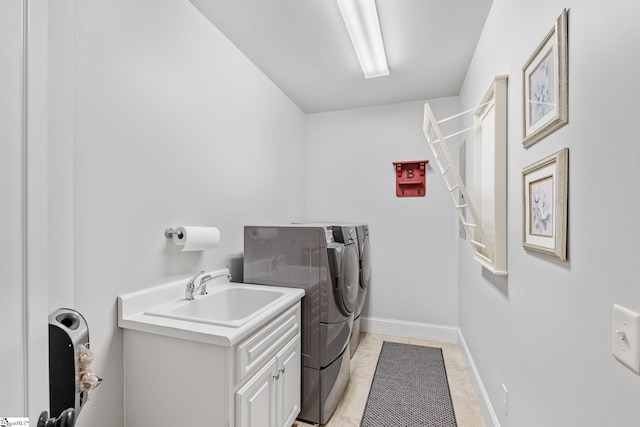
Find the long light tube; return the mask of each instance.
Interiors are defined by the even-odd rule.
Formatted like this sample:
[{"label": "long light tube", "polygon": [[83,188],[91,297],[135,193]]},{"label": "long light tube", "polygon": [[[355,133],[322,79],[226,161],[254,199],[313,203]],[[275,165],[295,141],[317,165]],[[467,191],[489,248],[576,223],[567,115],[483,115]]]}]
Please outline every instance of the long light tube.
[{"label": "long light tube", "polygon": [[376,0],[337,0],[338,5],[345,23],[357,56],[366,79],[388,75],[389,73],[375,2]]}]

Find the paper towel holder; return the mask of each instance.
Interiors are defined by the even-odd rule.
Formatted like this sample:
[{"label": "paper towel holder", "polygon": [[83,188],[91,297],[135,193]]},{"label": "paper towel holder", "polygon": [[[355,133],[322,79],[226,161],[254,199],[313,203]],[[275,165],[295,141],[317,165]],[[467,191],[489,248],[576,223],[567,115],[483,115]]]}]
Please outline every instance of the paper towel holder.
[{"label": "paper towel holder", "polygon": [[167,228],[164,233],[166,238],[168,239],[172,239],[174,235],[178,237],[178,238],[182,238],[183,237],[183,233],[180,231],[173,228]]}]

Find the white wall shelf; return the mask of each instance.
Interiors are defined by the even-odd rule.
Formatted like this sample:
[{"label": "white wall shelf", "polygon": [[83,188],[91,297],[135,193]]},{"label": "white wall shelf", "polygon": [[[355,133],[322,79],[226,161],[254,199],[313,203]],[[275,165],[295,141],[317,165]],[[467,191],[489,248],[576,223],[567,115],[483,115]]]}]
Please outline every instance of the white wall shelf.
[{"label": "white wall shelf", "polygon": [[[507,275],[507,217],[506,213],[507,173],[506,141],[507,137],[507,76],[497,76],[476,108],[439,121],[436,120],[428,103],[425,105],[424,124],[423,128],[428,144],[432,151],[437,165],[451,196],[454,205],[467,234],[474,252],[474,259],[494,275]],[[472,129],[474,133],[474,179],[472,185],[473,191],[471,195],[461,177],[446,140]],[[474,120],[473,127],[444,137],[438,123],[472,112]],[[464,203],[459,203],[458,192],[463,195]]]}]

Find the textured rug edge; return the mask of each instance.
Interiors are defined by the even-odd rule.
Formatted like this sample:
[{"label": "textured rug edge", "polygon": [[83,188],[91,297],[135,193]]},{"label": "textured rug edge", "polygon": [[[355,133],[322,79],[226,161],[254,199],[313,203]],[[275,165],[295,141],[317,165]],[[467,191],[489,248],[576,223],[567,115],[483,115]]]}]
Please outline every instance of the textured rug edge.
[{"label": "textured rug edge", "polygon": [[453,420],[453,426],[458,427],[458,422],[449,383],[449,377],[443,351],[441,347],[435,347],[423,345],[396,342],[384,340],[379,353],[374,374],[368,394],[365,406],[360,423],[360,427],[368,427],[364,425],[367,410],[372,394],[374,391],[374,385],[377,373],[378,373],[382,358],[382,354],[386,345],[388,344],[402,346],[425,348],[433,350],[438,350],[441,359],[444,372],[444,376],[446,389],[446,393],[448,398],[448,402],[451,407],[451,412]]}]

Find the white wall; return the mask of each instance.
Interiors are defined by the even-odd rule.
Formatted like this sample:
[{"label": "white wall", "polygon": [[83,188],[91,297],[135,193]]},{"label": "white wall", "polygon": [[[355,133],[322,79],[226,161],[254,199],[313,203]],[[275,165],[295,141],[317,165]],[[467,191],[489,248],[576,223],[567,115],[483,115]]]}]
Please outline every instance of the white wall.
[{"label": "white wall", "polygon": [[[638,251],[635,239],[640,230],[635,214],[640,208],[637,189],[640,173],[637,163],[640,153],[635,126],[640,110],[636,97],[639,92],[640,58],[637,54],[640,41],[637,23],[640,18],[640,4],[634,0],[627,0],[610,3],[593,0],[559,3],[555,1],[495,0],[460,95],[461,108],[469,108],[479,101],[494,75],[509,74],[508,181],[509,278],[493,278],[473,262],[468,245],[460,245],[460,326],[502,427],[575,426],[588,427],[637,425],[640,419],[640,377],[617,362],[611,354],[612,304],[617,303],[640,312],[640,290],[636,268]],[[527,150],[522,148],[522,106],[521,69],[561,13],[563,7],[569,7],[569,124]],[[522,205],[521,168],[563,148],[569,146],[569,179],[568,262],[562,262],[525,252],[522,247]],[[502,383],[509,389],[509,414],[502,413]]]},{"label": "white wall", "polygon": [[[253,222],[278,222],[304,218],[368,222],[372,231],[373,281],[365,316],[461,327],[501,425],[517,427],[548,425],[632,425],[640,416],[635,397],[640,395],[640,379],[613,359],[610,353],[611,304],[619,303],[640,312],[640,294],[635,282],[633,237],[640,226],[631,220],[640,206],[635,194],[640,172],[634,166],[640,150],[633,141],[638,83],[640,34],[635,27],[640,12],[632,0],[619,1],[614,9],[594,0],[570,2],[570,124],[527,150],[521,149],[521,68],[562,10],[550,0],[535,2],[496,0],[460,96],[430,102],[439,118],[476,104],[495,74],[509,74],[509,278],[494,279],[473,261],[467,241],[457,241],[457,221],[440,175],[428,169],[426,198],[395,198],[393,160],[431,159],[422,134],[422,102],[418,102],[305,116],[187,2],[172,0],[117,1],[91,0],[75,4],[75,62],[73,136],[75,307],[87,316],[95,358],[94,370],[106,378],[81,415],[77,426],[111,427],[123,424],[122,332],[116,327],[115,296],[208,268],[231,267],[237,279],[241,273],[242,225]],[[568,145],[570,149],[569,262],[561,263],[524,252],[521,245],[521,168]],[[223,244],[212,252],[182,254],[162,237],[164,228],[181,224],[215,225],[221,228]],[[501,414],[501,383],[509,388],[509,417]]]},{"label": "white wall", "polygon": [[[422,128],[424,101],[309,115],[307,119],[307,193],[306,214],[308,220],[325,220],[369,223],[371,238],[372,268],[372,281],[363,316],[428,324],[456,326],[458,321],[457,260],[456,244],[457,226],[455,212],[441,176],[434,165],[427,168],[427,189],[425,197],[399,198],[395,196],[395,171],[392,161],[432,159],[432,155],[426,143]],[[443,118],[458,112],[458,98],[454,97],[429,101],[437,118]]]},{"label": "white wall", "polygon": [[25,118],[26,145],[25,156],[26,169],[25,178],[26,231],[25,236],[26,311],[27,325],[26,331],[27,345],[26,359],[27,363],[28,411],[30,419],[36,419],[49,405],[48,380],[48,305],[49,229],[48,206],[50,201],[48,191],[48,56],[48,10],[49,2],[45,0],[29,0],[26,26],[28,30],[27,41],[26,105]]},{"label": "white wall", "polygon": [[23,203],[22,106],[22,49],[21,28],[22,20],[20,0],[0,2],[0,61],[3,65],[0,70],[0,115],[0,198],[2,205],[0,212],[0,234],[3,244],[0,248],[0,297],[4,319],[10,320],[0,328],[0,340],[3,344],[0,353],[0,375],[3,385],[0,389],[0,415],[5,416],[26,416],[25,387],[24,321],[23,232]]},{"label": "white wall", "polygon": [[49,156],[48,160],[49,222],[49,299],[48,304],[50,313],[60,308],[74,306],[73,295],[74,284],[73,269],[74,204],[73,195],[73,140],[74,84],[75,73],[74,66],[75,33],[74,20],[74,0],[57,0],[54,6],[49,7],[48,41],[50,51],[55,53],[48,56],[48,74],[49,78],[48,93],[48,136]]},{"label": "white wall", "polygon": [[[303,113],[262,74],[187,1],[169,0],[90,0],[75,3],[75,33],[74,193],[75,306],[88,320],[92,348],[95,354],[93,370],[104,378],[102,385],[94,392],[79,419],[78,426],[110,427],[123,425],[123,334],[116,326],[116,295],[189,276],[200,269],[231,267],[235,279],[241,279],[244,223],[289,221],[303,216],[304,198]],[[180,225],[207,225],[220,227],[222,244],[212,251],[183,253],[164,238],[164,229]]]}]

